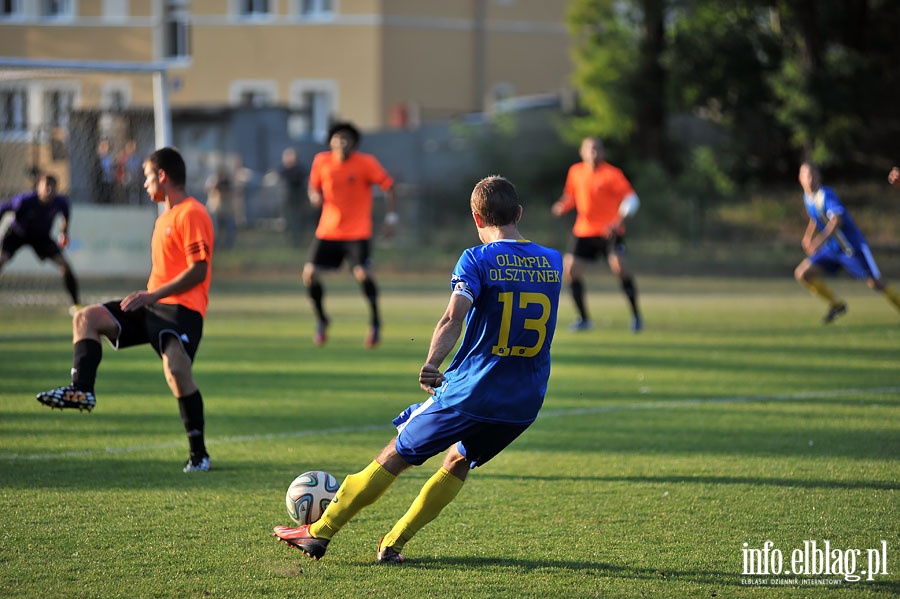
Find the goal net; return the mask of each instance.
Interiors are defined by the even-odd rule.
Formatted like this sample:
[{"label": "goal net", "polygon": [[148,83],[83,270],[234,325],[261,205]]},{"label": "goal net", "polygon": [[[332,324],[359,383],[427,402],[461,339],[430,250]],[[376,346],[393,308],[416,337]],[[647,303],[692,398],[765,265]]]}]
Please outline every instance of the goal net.
[{"label": "goal net", "polygon": [[[59,192],[69,198],[71,205],[70,244],[65,253],[78,276],[145,276],[149,268],[149,238],[157,211],[143,191],[142,160],[155,148],[170,143],[170,123],[164,67],[158,64],[104,62],[86,63],[0,58],[0,203],[33,188],[40,175],[51,174],[59,181]],[[17,278],[57,278],[55,267],[48,261],[41,263],[28,248],[22,248],[5,268],[0,281],[0,291]],[[6,230],[12,218],[8,215],[0,221],[0,235]]]}]

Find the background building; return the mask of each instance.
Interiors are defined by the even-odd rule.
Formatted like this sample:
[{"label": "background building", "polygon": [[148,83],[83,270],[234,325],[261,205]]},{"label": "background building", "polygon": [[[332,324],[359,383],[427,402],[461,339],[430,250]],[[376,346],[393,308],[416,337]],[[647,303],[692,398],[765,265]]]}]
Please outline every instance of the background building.
[{"label": "background building", "polygon": [[[12,0],[0,4],[0,57],[28,59],[157,63],[168,65],[168,99],[176,118],[231,121],[234,109],[277,107],[284,110],[284,139],[262,140],[274,147],[249,149],[243,142],[244,162],[267,169],[285,142],[321,141],[331,119],[353,119],[364,130],[403,129],[460,115],[493,110],[497,102],[513,96],[543,94],[568,95],[570,71],[569,40],[563,20],[567,2],[538,0],[65,0],[53,2]],[[149,74],[72,71],[28,71],[5,69],[0,73],[0,197],[19,188],[35,170],[54,170],[68,183],[69,165],[64,156],[94,154],[99,141],[107,139],[115,156],[133,139],[144,154],[154,142],[140,124],[152,114],[153,88]]]}]

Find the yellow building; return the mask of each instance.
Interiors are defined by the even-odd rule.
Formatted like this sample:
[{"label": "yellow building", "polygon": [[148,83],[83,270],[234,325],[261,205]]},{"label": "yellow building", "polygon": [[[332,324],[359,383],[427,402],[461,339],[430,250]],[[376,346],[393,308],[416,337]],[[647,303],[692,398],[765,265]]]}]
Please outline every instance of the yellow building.
[{"label": "yellow building", "polygon": [[[471,112],[490,110],[496,100],[512,96],[567,92],[571,70],[568,35],[564,23],[566,0],[58,0],[52,1],[10,0],[0,3],[0,58],[138,63],[166,64],[170,108],[252,106],[284,106],[292,111],[288,132],[292,139],[320,138],[334,118],[353,120],[364,130],[409,126]],[[0,74],[0,158],[8,155],[12,143],[21,162],[31,160],[35,151],[50,157],[50,140],[64,136],[72,110],[114,111],[152,106],[153,89],[150,75],[79,71],[31,71],[3,68]]]}]

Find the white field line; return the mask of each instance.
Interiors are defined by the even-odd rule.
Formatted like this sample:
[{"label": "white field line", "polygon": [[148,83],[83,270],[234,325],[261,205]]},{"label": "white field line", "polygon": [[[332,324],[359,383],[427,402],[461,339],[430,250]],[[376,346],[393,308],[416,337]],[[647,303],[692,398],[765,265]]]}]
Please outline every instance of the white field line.
[{"label": "white field line", "polygon": [[[585,408],[542,410],[538,419],[618,412],[656,410],[722,404],[731,404],[840,397],[847,394],[870,396],[900,394],[900,387],[885,387],[881,388],[831,390],[755,396],[738,396],[715,398],[650,402],[622,405],[608,405]],[[389,429],[387,425],[364,425],[364,426],[311,430],[207,439],[207,445],[220,445],[244,443],[313,436],[322,436],[359,433]],[[48,460],[95,455],[126,453],[170,449],[183,447],[183,441],[160,444],[62,452],[58,453],[21,455],[17,454],[0,455],[0,460],[7,461]]]}]

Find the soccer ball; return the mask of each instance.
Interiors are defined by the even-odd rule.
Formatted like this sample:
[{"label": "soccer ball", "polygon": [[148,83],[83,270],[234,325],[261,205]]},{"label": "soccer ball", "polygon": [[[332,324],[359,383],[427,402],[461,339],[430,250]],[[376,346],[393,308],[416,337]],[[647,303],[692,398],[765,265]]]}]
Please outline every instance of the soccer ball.
[{"label": "soccer ball", "polygon": [[314,523],[319,519],[339,488],[339,483],[333,475],[323,471],[308,471],[296,477],[289,487],[286,494],[286,505],[289,516],[300,525],[306,525]]}]

